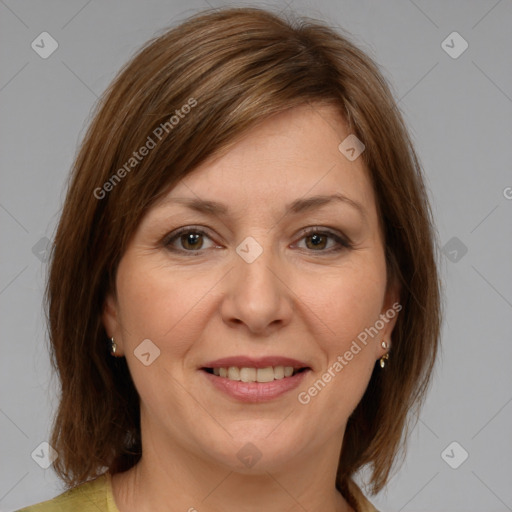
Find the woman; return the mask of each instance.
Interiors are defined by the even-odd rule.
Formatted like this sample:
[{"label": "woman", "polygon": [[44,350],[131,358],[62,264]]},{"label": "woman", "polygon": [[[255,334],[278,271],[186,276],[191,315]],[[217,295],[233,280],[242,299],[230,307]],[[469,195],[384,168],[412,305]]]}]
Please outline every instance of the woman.
[{"label": "woman", "polygon": [[63,389],[50,443],[56,453],[54,468],[70,489],[63,496],[23,510],[166,511],[292,510],[375,511],[353,479],[358,469],[369,466],[371,493],[383,489],[404,440],[405,427],[426,393],[436,355],[441,318],[435,232],[420,165],[386,82],[371,59],[327,25],[310,20],[289,21],[257,8],[204,11],[150,42],[122,70],[104,96],[79,152],[55,239],[47,291],[49,325],[53,359]]}]

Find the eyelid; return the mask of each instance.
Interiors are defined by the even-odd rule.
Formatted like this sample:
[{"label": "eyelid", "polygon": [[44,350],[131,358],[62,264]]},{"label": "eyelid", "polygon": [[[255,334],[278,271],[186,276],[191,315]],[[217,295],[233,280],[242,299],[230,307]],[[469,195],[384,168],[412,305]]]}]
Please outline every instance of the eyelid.
[{"label": "eyelid", "polygon": [[[209,234],[208,230],[210,229],[193,225],[187,225],[177,229],[168,234],[163,238],[161,243],[165,247],[169,248],[172,241],[179,238],[182,234],[190,232],[203,235],[209,238],[213,241],[213,237]],[[186,252],[192,254],[194,253],[194,251],[185,251],[178,249],[175,250],[178,252]],[[196,252],[204,252],[202,250]]]},{"label": "eyelid", "polygon": [[[311,234],[326,235],[334,239],[339,246],[328,250],[308,251],[309,252],[317,252],[320,254],[329,254],[340,251],[344,249],[353,249],[353,244],[347,236],[331,228],[316,225],[303,228],[299,231],[297,241],[293,243],[296,244]],[[206,251],[206,249],[200,249],[195,251],[191,250],[177,249],[171,247],[171,242],[178,239],[182,234],[190,232],[205,236],[215,243],[214,239],[209,233],[210,229],[208,228],[192,225],[188,225],[179,228],[166,235],[161,242],[164,247],[174,252],[183,254],[196,255]]]},{"label": "eyelid", "polygon": [[[327,235],[334,239],[339,245],[346,249],[353,249],[353,244],[349,238],[345,235],[331,228],[315,225],[300,229],[300,237],[298,241],[302,240],[305,237],[312,234]],[[330,254],[328,253],[336,252],[342,249],[339,247],[336,249],[332,249],[324,251],[316,251],[319,253]]]}]

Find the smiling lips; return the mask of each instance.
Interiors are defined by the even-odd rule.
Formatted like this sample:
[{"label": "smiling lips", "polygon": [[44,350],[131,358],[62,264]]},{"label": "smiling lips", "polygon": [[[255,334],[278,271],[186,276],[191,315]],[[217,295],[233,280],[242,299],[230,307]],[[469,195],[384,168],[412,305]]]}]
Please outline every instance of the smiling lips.
[{"label": "smiling lips", "polygon": [[258,402],[271,400],[296,387],[311,368],[306,363],[293,359],[282,357],[268,357],[257,359],[246,357],[231,357],[216,360],[206,364],[201,369],[210,382],[218,389],[238,400],[249,402]]}]

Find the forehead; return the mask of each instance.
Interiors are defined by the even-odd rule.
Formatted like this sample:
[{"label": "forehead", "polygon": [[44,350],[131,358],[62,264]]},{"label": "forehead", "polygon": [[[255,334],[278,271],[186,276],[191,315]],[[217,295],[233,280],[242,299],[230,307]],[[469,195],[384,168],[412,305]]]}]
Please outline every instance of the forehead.
[{"label": "forehead", "polygon": [[252,214],[281,209],[284,204],[290,204],[302,197],[339,194],[362,206],[368,218],[375,209],[373,191],[362,157],[349,161],[337,147],[350,133],[342,117],[334,107],[312,104],[294,108],[267,118],[248,131],[226,151],[209,158],[177,184],[155,207],[161,207],[174,203],[173,198],[206,199],[225,203],[233,214],[243,211]]}]

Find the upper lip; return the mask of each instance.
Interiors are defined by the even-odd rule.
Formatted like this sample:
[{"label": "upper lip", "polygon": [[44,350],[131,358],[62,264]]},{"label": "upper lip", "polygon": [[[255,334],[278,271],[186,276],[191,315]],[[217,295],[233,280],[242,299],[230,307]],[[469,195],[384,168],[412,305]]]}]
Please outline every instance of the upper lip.
[{"label": "upper lip", "polygon": [[279,356],[268,356],[260,358],[257,358],[245,356],[236,356],[232,357],[227,357],[208,362],[203,365],[203,368],[226,368],[231,366],[240,368],[244,367],[255,368],[261,368],[281,366],[289,367],[293,367],[294,369],[309,368],[308,364],[299,360],[291,358]]}]

